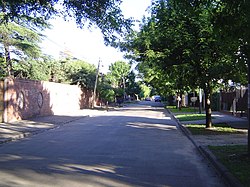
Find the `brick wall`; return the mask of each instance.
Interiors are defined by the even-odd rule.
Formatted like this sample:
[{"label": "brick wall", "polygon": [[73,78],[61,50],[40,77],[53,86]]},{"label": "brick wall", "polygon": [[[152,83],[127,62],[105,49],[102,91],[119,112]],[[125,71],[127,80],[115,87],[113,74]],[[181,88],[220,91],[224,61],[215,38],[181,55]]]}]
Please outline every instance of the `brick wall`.
[{"label": "brick wall", "polygon": [[4,121],[7,122],[30,118],[35,116],[56,115],[64,115],[71,112],[84,108],[88,108],[91,106],[92,92],[87,90],[82,90],[79,86],[42,81],[38,81],[21,79],[6,78],[4,82],[4,87],[5,91],[4,96],[5,107],[4,112]]}]

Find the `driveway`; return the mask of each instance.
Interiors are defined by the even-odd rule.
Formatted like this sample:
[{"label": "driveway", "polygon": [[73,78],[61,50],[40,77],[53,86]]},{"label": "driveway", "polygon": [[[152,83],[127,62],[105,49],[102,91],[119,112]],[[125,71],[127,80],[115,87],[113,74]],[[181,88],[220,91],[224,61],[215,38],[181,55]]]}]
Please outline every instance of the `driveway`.
[{"label": "driveway", "polygon": [[56,129],[53,129],[19,141],[0,145],[0,186],[75,186],[177,186],[203,187],[214,186],[224,186],[213,170],[203,158],[199,154],[194,146],[189,140],[176,126],[176,122],[172,120],[162,107],[160,103],[148,102],[143,102],[138,105],[132,105],[104,113],[92,114],[91,117],[80,118]]}]

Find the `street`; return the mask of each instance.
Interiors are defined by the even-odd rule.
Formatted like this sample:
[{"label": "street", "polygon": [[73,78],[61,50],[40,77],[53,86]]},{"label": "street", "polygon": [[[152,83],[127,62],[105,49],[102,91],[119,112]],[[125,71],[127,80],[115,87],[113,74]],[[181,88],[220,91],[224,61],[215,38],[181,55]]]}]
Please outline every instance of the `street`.
[{"label": "street", "polygon": [[126,186],[167,186],[180,187],[185,186],[196,187],[225,186],[218,177],[215,172],[198,152],[195,147],[187,137],[177,128],[176,123],[164,109],[161,104],[149,101],[144,101],[139,104],[133,104],[117,109],[111,111],[98,114],[93,114],[89,117],[81,118],[57,128],[14,142],[7,143],[0,145],[0,186],[12,187],[21,186],[29,187],[50,186]]}]

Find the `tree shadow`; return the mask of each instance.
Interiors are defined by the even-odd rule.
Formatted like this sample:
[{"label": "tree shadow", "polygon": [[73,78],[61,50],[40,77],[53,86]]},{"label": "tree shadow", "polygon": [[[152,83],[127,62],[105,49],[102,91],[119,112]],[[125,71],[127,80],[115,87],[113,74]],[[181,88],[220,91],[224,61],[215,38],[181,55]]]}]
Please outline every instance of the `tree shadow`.
[{"label": "tree shadow", "polygon": [[[120,115],[110,112],[102,116],[98,116],[90,118],[81,118],[81,116],[72,117],[73,123],[67,123],[64,127],[55,129],[34,137],[29,138],[22,141],[1,146],[0,161],[0,184],[10,186],[25,184],[32,185],[42,184],[45,186],[67,186],[71,185],[80,186],[90,185],[105,186],[172,186],[177,183],[180,186],[195,186],[195,183],[184,183],[189,180],[184,180],[176,181],[177,178],[169,179],[173,172],[170,168],[174,166],[184,178],[191,178],[195,172],[187,172],[185,168],[191,169],[191,162],[189,157],[183,157],[183,145],[172,145],[165,140],[169,138],[177,139],[176,134],[171,132],[176,132],[176,125],[167,114],[163,119],[151,116],[137,117],[135,113],[124,117],[121,111]],[[58,119],[64,120],[66,116],[57,116]],[[184,160],[186,164],[178,163],[178,160]],[[175,149],[170,151],[169,149]]]}]

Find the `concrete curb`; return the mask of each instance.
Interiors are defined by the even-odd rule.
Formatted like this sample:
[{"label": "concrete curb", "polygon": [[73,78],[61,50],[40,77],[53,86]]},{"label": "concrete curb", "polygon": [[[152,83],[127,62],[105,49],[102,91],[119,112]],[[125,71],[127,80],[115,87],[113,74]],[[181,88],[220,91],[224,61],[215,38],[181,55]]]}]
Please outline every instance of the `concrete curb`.
[{"label": "concrete curb", "polygon": [[0,145],[3,144],[14,141],[27,137],[32,135],[34,133],[28,132],[23,132],[10,138],[5,138],[2,140],[0,140]]},{"label": "concrete curb", "polygon": [[184,126],[181,123],[175,116],[174,114],[167,109],[166,109],[173,119],[177,122],[177,126],[182,132],[194,145],[202,156],[210,162],[215,169],[217,173],[223,180],[228,186],[235,187],[243,187],[243,186],[239,181],[239,180],[234,177],[225,167],[225,166],[221,164],[212,152],[205,146],[199,146],[192,137],[192,135],[188,129]]}]

